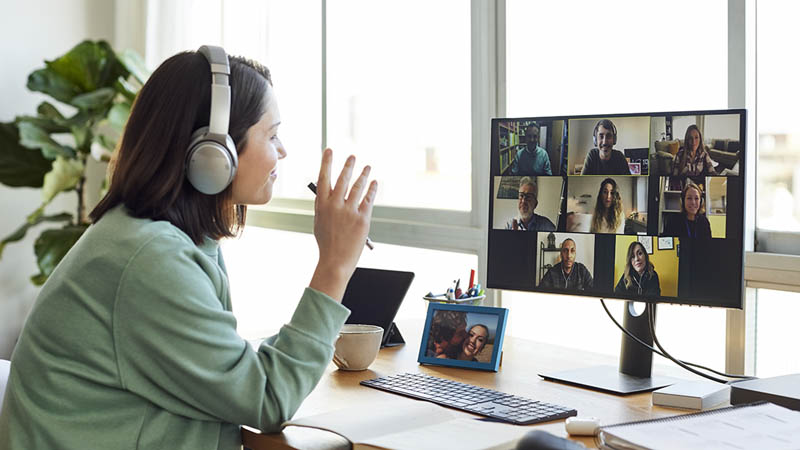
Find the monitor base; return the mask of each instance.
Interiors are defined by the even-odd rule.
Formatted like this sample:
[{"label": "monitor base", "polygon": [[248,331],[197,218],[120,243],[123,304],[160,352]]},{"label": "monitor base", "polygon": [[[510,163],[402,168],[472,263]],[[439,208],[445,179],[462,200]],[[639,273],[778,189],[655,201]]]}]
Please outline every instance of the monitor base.
[{"label": "monitor base", "polygon": [[685,380],[663,376],[653,376],[644,378],[628,375],[620,372],[615,366],[597,366],[593,367],[538,374],[547,381],[559,382],[618,395],[627,395],[636,393],[652,391]]}]

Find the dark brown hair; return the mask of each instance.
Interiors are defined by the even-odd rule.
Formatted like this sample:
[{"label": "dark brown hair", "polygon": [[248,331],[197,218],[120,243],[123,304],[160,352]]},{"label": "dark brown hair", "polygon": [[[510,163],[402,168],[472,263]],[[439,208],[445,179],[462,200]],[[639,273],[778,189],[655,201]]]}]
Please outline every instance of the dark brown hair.
[{"label": "dark brown hair", "polygon": [[[613,178],[606,178],[601,182],[591,223],[590,232],[599,232],[602,228],[604,220],[613,231],[619,226],[622,214],[622,203],[617,184]],[[606,184],[611,184],[612,188],[612,204],[607,210],[605,207],[602,198],[604,188]]]},{"label": "dark brown hair", "polygon": [[[183,231],[196,243],[201,243],[205,237],[216,239],[235,236],[243,228],[246,214],[246,205],[233,205],[230,185],[218,195],[205,195],[195,189],[185,177],[185,160],[192,131],[209,125],[211,73],[207,60],[199,52],[184,52],[171,57],[162,63],[150,77],[138,94],[119,146],[110,164],[111,180],[109,191],[89,216],[95,223],[108,211],[122,203],[134,217],[168,221]],[[268,69],[253,61],[231,56],[230,61],[231,108],[229,132],[239,154],[245,149],[248,129],[258,122],[267,109],[267,85],[272,83]]]},{"label": "dark brown hair", "polygon": [[[637,246],[641,249],[645,257],[645,262],[646,262],[644,271],[647,272],[650,277],[652,277],[654,273],[654,265],[650,262],[648,252],[642,243],[638,241],[633,241],[629,246],[627,252],[627,257],[623,276],[625,287],[628,288],[633,284],[633,277],[632,273],[635,271],[632,266],[631,260],[633,259],[634,252]],[[643,272],[642,276],[644,276]]]}]

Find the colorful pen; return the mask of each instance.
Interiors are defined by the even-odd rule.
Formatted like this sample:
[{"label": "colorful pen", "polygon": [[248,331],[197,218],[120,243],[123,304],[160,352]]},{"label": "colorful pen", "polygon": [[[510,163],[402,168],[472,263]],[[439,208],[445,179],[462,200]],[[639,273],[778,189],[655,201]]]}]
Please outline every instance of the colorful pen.
[{"label": "colorful pen", "polygon": [[[308,184],[308,188],[316,195],[317,193],[317,189],[315,183],[311,182]],[[370,250],[374,250],[374,245],[370,238],[368,236],[366,239],[366,245]]]}]

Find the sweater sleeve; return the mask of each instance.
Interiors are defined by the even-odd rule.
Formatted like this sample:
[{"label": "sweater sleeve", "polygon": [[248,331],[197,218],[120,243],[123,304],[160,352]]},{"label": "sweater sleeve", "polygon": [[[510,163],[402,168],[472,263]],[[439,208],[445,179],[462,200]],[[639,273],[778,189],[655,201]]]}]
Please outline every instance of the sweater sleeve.
[{"label": "sweater sleeve", "polygon": [[147,399],[159,408],[189,418],[249,425],[267,431],[275,430],[296,411],[302,401],[314,388],[332,357],[334,340],[349,313],[347,309],[327,296],[310,288],[306,288],[290,322],[273,338],[265,341],[256,352],[236,332],[236,321],[232,313],[224,308],[222,300],[228,296],[227,278],[216,262],[180,239],[162,236],[152,240],[136,253],[124,271],[116,297],[112,325],[120,384],[126,389]]}]

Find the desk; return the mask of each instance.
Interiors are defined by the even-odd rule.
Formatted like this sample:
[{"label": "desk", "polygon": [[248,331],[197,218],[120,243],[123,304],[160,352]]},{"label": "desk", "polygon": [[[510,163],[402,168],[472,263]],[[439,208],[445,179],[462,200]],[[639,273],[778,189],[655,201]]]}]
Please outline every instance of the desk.
[{"label": "desk", "polygon": [[[402,346],[381,349],[378,358],[367,371],[353,372],[340,371],[331,363],[323,375],[318,385],[301,406],[295,417],[309,416],[360,404],[377,406],[389,396],[396,398],[405,397],[358,385],[362,380],[404,372],[420,372],[578,409],[579,416],[595,416],[604,424],[648,419],[680,414],[681,410],[652,406],[650,392],[621,397],[543,380],[536,374],[541,371],[563,370],[604,364],[616,366],[616,358],[568,349],[507,336],[503,348],[504,354],[501,368],[497,373],[456,368],[418,365],[417,360],[423,324],[421,320],[398,324],[408,343]],[[287,427],[282,433],[262,434],[244,427],[242,434],[245,448],[256,450],[269,449],[350,449],[348,442],[334,433],[301,427]],[[563,420],[541,424],[527,426],[545,430],[559,436],[566,436]],[[576,438],[589,448],[595,447],[593,438]],[[452,410],[467,417],[478,417],[471,414]],[[408,398],[409,403],[419,401]]]}]

